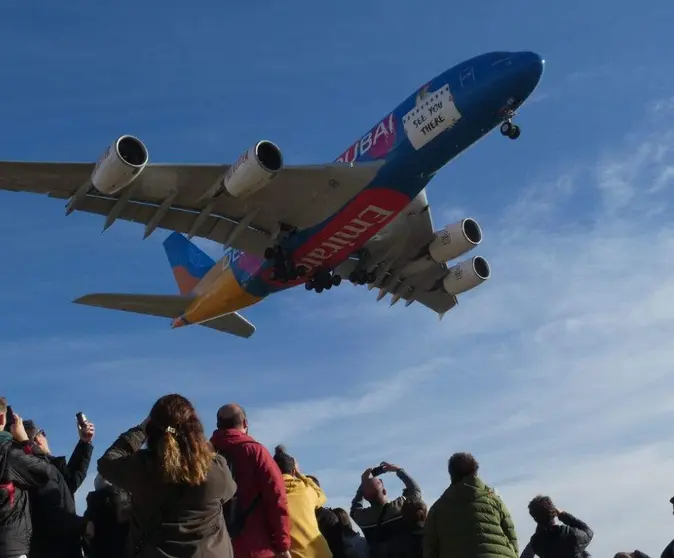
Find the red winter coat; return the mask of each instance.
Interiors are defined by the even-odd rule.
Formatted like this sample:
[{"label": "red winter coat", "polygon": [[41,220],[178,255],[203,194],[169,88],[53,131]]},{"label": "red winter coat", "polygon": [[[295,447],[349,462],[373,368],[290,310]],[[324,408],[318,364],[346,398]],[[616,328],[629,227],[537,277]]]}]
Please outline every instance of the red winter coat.
[{"label": "red winter coat", "polygon": [[275,555],[290,549],[290,523],[285,485],[281,472],[268,451],[264,446],[246,434],[236,429],[214,431],[211,441],[217,451],[226,452],[232,459],[239,503],[244,510],[250,505],[256,495],[261,494],[261,498],[253,511],[248,517],[242,534],[232,541],[235,558],[271,558]]}]

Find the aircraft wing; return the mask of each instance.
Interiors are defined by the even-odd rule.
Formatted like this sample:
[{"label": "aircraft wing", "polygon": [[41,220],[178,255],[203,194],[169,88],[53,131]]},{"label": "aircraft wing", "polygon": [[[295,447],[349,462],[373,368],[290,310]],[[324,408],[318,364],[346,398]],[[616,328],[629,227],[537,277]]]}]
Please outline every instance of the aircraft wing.
[{"label": "aircraft wing", "polygon": [[[270,237],[281,223],[301,229],[320,223],[336,212],[368,185],[384,163],[376,162],[347,164],[343,163],[284,167],[269,185],[243,201],[230,196],[220,195],[209,208],[207,200],[199,200],[230,168],[226,165],[195,165],[149,164],[130,186],[113,195],[102,194],[92,188],[75,206],[77,210],[106,216],[105,229],[116,219],[146,224],[146,237],[157,227],[226,243],[236,224],[247,219],[245,228],[231,241],[231,245],[252,254],[262,256],[266,247],[272,244]],[[94,169],[94,163],[23,162],[0,162],[0,189],[4,190],[42,194],[55,198],[69,199],[88,181]]]},{"label": "aircraft wing", "polygon": [[434,239],[434,228],[430,208],[425,191],[423,189],[399,217],[406,220],[407,227],[395,227],[395,223],[391,223],[392,236],[388,238],[374,238],[370,245],[366,245],[369,255],[367,262],[368,267],[378,266],[376,273],[377,279],[370,288],[378,291],[378,300],[382,299],[389,293],[392,302],[398,298],[408,303],[419,302],[441,316],[458,304],[457,297],[446,292],[441,285],[442,278],[448,273],[448,267],[445,263],[439,264],[435,263],[423,271],[405,277],[400,271],[418,255],[420,249],[428,245]]}]

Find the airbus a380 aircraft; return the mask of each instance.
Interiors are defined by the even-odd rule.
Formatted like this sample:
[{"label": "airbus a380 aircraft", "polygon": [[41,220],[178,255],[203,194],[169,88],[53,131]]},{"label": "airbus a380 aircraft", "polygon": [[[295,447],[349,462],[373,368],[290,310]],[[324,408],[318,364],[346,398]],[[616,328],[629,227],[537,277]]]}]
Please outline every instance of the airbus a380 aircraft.
[{"label": "airbus a380 aircraft", "polygon": [[[533,52],[493,52],[474,57],[442,73],[416,91],[354,143],[331,164],[304,166],[285,166],[280,148],[265,139],[252,146],[232,165],[148,164],[148,150],[140,140],[126,134],[111,144],[96,163],[0,162],[0,189],[39,193],[68,200],[66,215],[76,210],[106,215],[105,231],[117,218],[145,224],[145,239],[158,227],[175,231],[164,243],[181,295],[93,294],[76,299],[76,303],[172,318],[172,327],[195,324],[249,338],[256,328],[237,312],[271,294],[302,283],[318,293],[340,284],[342,278],[380,288],[378,300],[390,292],[393,305],[402,297],[408,305],[417,300],[441,316],[457,304],[458,295],[484,282],[491,275],[487,261],[478,255],[448,268],[447,262],[468,252],[483,240],[481,227],[470,217],[434,232],[425,187],[439,169],[497,126],[507,138],[517,139],[521,129],[512,122],[513,115],[538,85],[545,65],[541,57]],[[181,234],[211,239],[227,246],[224,256],[217,264]]]}]

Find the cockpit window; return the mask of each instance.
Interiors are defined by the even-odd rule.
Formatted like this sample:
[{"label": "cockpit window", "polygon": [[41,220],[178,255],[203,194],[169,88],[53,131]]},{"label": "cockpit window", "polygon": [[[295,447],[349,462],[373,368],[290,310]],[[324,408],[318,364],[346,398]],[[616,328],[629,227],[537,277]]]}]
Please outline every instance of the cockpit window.
[{"label": "cockpit window", "polygon": [[499,52],[493,54],[491,64],[494,67],[500,66],[504,66],[512,64],[512,54],[508,52]]}]

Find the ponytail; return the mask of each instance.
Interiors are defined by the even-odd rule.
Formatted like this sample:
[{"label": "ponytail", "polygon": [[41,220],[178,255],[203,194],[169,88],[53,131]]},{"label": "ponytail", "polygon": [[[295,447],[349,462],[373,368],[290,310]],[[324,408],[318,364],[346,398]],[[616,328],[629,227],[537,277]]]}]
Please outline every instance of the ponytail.
[{"label": "ponytail", "polygon": [[146,428],[148,449],[151,453],[164,482],[172,484],[185,484],[196,487],[204,483],[212,466],[215,453],[212,446],[205,437],[203,427],[190,403],[181,396],[174,394],[159,399],[153,408]]}]

